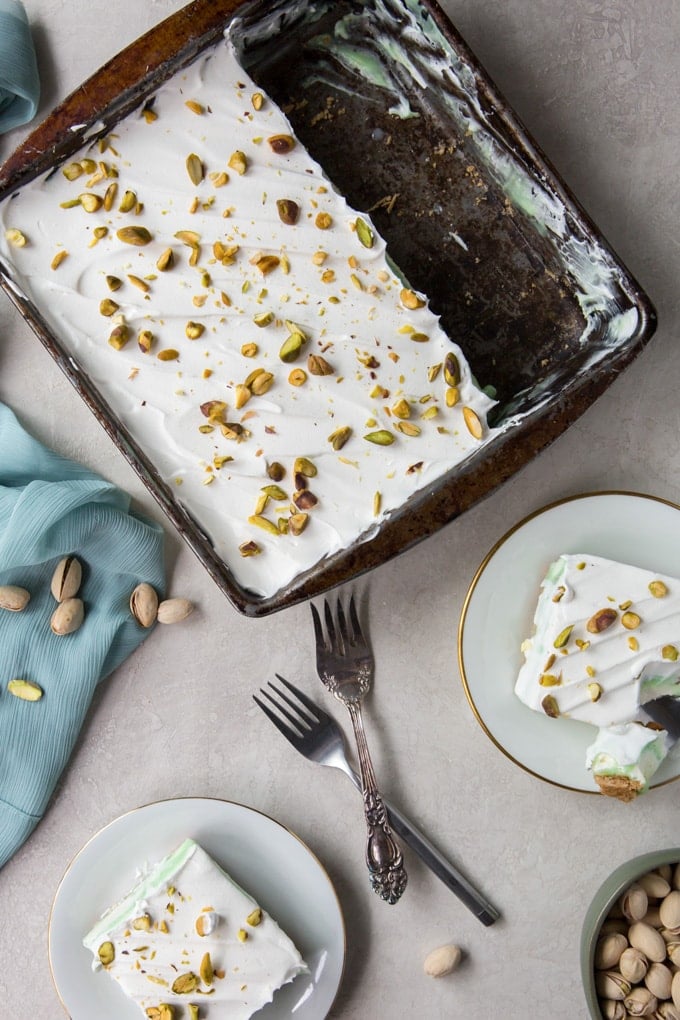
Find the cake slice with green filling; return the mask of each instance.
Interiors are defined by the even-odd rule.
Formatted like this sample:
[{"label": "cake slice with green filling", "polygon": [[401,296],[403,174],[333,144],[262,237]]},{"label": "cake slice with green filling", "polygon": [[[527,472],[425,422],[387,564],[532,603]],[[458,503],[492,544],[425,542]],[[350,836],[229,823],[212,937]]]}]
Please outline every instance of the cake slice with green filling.
[{"label": "cake slice with green filling", "polygon": [[586,763],[602,793],[627,801],[643,791],[674,743],[665,731],[651,728],[639,709],[644,703],[665,694],[680,695],[680,579],[587,554],[564,554],[552,563],[543,582],[534,618],[535,632],[522,646],[525,658],[516,682],[515,693],[527,706],[552,718],[567,717],[592,724],[600,731],[588,751]]},{"label": "cake slice with green filling", "polygon": [[308,970],[297,948],[268,913],[224,871],[198,844],[190,838],[141,876],[127,895],[108,909],[82,941],[93,954],[93,967],[105,969],[150,1020],[246,1020],[272,999],[278,989]]}]

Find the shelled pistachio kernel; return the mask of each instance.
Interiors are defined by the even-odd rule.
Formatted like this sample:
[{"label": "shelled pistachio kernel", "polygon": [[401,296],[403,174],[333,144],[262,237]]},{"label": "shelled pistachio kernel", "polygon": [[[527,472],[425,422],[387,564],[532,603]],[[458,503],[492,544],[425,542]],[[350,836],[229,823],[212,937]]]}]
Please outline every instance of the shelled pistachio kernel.
[{"label": "shelled pistachio kernel", "polygon": [[199,984],[199,979],[197,975],[191,971],[189,971],[179,975],[172,984],[171,989],[175,994],[191,994],[196,990]]},{"label": "shelled pistachio kernel", "polygon": [[148,245],[151,241],[152,237],[149,231],[145,226],[135,225],[134,226],[124,227],[117,230],[116,235],[120,241],[139,247]]},{"label": "shelled pistachio kernel", "polygon": [[16,678],[9,681],[7,685],[7,689],[9,693],[22,700],[35,702],[41,699],[44,693],[41,687],[35,682],[20,678]]},{"label": "shelled pistachio kernel", "polygon": [[248,165],[247,157],[241,150],[237,150],[229,157],[228,166],[233,170],[240,175],[245,175]]},{"label": "shelled pistachio kernel", "polygon": [[666,596],[668,592],[667,587],[663,581],[659,580],[654,580],[648,584],[648,589],[654,598],[661,598]]},{"label": "shelled pistachio kernel", "polygon": [[100,945],[98,949],[98,956],[102,966],[107,967],[115,960],[115,949],[113,943],[110,941],[106,941]]},{"label": "shelled pistachio kernel", "polygon": [[368,249],[372,248],[374,244],[375,238],[374,232],[366,221],[359,217],[355,222],[355,227],[357,236],[362,246]]},{"label": "shelled pistachio kernel", "polygon": [[[152,1006],[145,1009],[146,1015],[150,1020],[175,1020],[176,1014],[174,1006],[167,1003],[161,1003],[157,1006]],[[189,1006],[190,1011],[193,1006]]]},{"label": "shelled pistachio kernel", "polygon": [[205,937],[209,935],[214,931],[217,924],[217,915],[214,911],[208,910],[204,910],[197,916],[195,923],[195,930],[200,937]]},{"label": "shelled pistachio kernel", "polygon": [[26,246],[28,242],[24,233],[17,228],[8,228],[5,232],[5,239],[14,247],[22,248]]},{"label": "shelled pistachio kernel", "polygon": [[130,338],[130,330],[126,323],[119,323],[114,327],[109,336],[108,343],[116,350],[121,351],[126,345]]}]

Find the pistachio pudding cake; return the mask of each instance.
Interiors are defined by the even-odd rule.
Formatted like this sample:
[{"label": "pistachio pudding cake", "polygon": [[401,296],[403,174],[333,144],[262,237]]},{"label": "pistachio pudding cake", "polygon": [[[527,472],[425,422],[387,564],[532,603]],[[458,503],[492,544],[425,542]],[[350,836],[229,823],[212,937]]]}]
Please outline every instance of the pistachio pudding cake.
[{"label": "pistachio pudding cake", "polygon": [[551,565],[543,582],[534,618],[535,633],[521,645],[525,658],[516,682],[515,693],[527,706],[552,718],[565,717],[589,723],[599,730],[587,753],[586,764],[602,793],[628,802],[644,790],[673,744],[667,731],[651,727],[640,717],[640,705],[664,694],[680,694],[680,580],[599,557],[580,554],[563,554]]},{"label": "pistachio pudding cake", "polygon": [[240,888],[195,841],[188,839],[146,872],[122,900],[109,908],[82,941],[93,954],[93,967],[106,970],[149,1020],[246,1020],[272,999],[276,990],[309,970],[292,941],[250,895]]},{"label": "pistachio pudding cake", "polygon": [[247,77],[229,35],[161,85],[149,100],[55,170],[27,184],[0,204],[0,253],[14,282],[29,298],[179,502],[208,537],[240,586],[262,597],[271,596],[326,557],[371,536],[385,517],[475,452],[488,438],[487,414],[494,402],[475,382],[462,350],[446,336],[423,294],[413,291],[392,265],[370,217],[351,208],[295,136],[285,114]]}]

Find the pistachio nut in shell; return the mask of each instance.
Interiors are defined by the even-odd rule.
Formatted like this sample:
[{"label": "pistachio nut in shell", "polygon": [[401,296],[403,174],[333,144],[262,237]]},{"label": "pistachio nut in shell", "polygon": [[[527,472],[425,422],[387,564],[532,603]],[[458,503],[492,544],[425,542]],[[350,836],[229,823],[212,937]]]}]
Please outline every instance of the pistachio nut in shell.
[{"label": "pistachio nut in shell", "polygon": [[621,955],[628,945],[627,938],[622,933],[610,933],[600,936],[596,945],[594,957],[594,964],[597,969],[612,969],[618,965]]},{"label": "pistachio nut in shell", "polygon": [[666,944],[662,936],[657,930],[641,921],[637,921],[631,925],[628,936],[630,945],[644,953],[648,960],[654,962],[662,962],[666,956]]},{"label": "pistachio nut in shell", "polygon": [[596,989],[599,995],[605,998],[622,1002],[631,990],[631,984],[622,977],[622,975],[615,971],[598,971],[595,976],[595,981]]},{"label": "pistachio nut in shell", "polygon": [[61,636],[69,635],[79,629],[83,622],[84,618],[84,605],[81,599],[76,597],[72,597],[61,602],[57,607],[52,615],[50,623],[51,628],[54,634]]},{"label": "pistachio nut in shell", "polygon": [[646,891],[638,884],[634,882],[626,891],[621,898],[620,905],[623,916],[631,922],[639,921],[646,915],[648,908],[648,897]]},{"label": "pistachio nut in shell", "polygon": [[618,967],[622,977],[634,984],[643,981],[646,975],[649,966],[649,962],[642,951],[629,945],[622,953],[618,962]]},{"label": "pistachio nut in shell", "polygon": [[459,964],[462,958],[462,952],[459,946],[451,944],[441,946],[429,953],[424,962],[423,966],[425,973],[433,977],[442,977],[451,973]]},{"label": "pistachio nut in shell", "polygon": [[190,600],[183,598],[171,598],[161,602],[158,606],[157,617],[158,622],[162,624],[171,624],[179,622],[187,618],[194,611],[194,605]]},{"label": "pistachio nut in shell", "polygon": [[669,882],[659,874],[654,872],[650,872],[638,879],[638,884],[646,891],[649,899],[663,899],[671,891]]},{"label": "pistachio nut in shell", "polygon": [[644,981],[646,986],[657,999],[665,1000],[670,998],[673,972],[666,964],[656,962],[651,964],[645,977]]},{"label": "pistachio nut in shell", "polygon": [[80,561],[74,556],[68,556],[61,559],[54,571],[51,582],[51,593],[57,602],[62,602],[77,595],[82,579],[82,567]]},{"label": "pistachio nut in shell", "polygon": [[25,589],[21,587],[13,585],[4,585],[0,587],[0,609],[7,610],[13,612],[19,612],[24,610],[30,600],[30,593]]},{"label": "pistachio nut in shell", "polygon": [[662,927],[672,930],[680,928],[680,891],[674,889],[667,894],[660,905],[659,911]]},{"label": "pistachio nut in shell", "polygon": [[150,628],[156,619],[159,602],[158,595],[152,586],[146,582],[142,582],[136,586],[131,595],[129,604],[131,613],[140,625],[145,628]]},{"label": "pistachio nut in shell", "polygon": [[630,993],[624,998],[624,1005],[630,1016],[647,1016],[651,1014],[655,1011],[658,1004],[658,1000],[649,989],[643,986],[640,986],[632,989]]},{"label": "pistachio nut in shell", "polygon": [[600,999],[599,1005],[604,1020],[626,1020],[627,1012],[622,1001],[607,999]]}]

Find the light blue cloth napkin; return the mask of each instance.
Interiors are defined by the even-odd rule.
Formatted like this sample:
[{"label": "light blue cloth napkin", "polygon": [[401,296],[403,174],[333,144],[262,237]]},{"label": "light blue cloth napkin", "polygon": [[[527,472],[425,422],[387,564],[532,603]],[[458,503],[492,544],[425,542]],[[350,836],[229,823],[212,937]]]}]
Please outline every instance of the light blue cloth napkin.
[{"label": "light blue cloth napkin", "polygon": [[26,12],[20,0],[0,0],[0,134],[29,121],[36,115],[40,91],[40,84],[34,47]]},{"label": "light blue cloth napkin", "polygon": [[[51,452],[26,433],[8,407],[0,404],[0,585],[13,584],[27,589],[32,596],[26,610],[16,612],[0,609],[0,868],[14,854],[40,819],[72,751],[97,684],[124,660],[149,632],[139,626],[129,612],[129,594],[141,580],[151,583],[161,595],[164,585],[162,529],[130,512],[130,496],[86,469]],[[76,554],[83,566],[82,596],[86,615],[82,627],[73,634],[58,637],[51,632],[50,618],[57,605],[49,589],[53,571],[61,557]],[[22,701],[7,691],[7,682],[15,677],[37,682],[45,693],[37,702]]]}]

